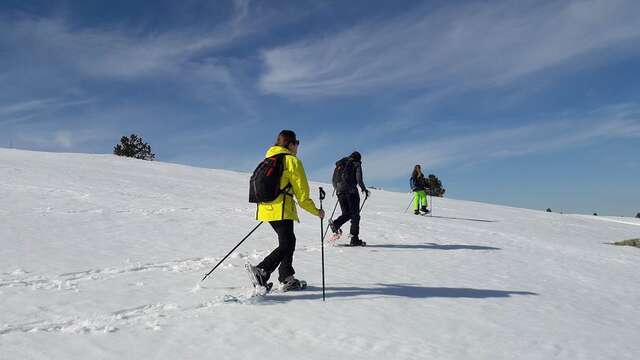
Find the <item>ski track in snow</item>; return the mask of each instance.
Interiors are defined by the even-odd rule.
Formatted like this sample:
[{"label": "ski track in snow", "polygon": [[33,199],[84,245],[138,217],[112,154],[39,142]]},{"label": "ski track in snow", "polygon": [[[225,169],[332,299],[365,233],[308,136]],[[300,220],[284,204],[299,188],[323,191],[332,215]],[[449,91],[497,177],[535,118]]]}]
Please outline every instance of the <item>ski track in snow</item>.
[{"label": "ski track in snow", "polygon": [[[108,333],[117,331],[122,327],[141,325],[148,329],[157,330],[161,329],[160,321],[178,317],[188,317],[199,311],[205,311],[218,306],[230,304],[251,305],[264,302],[265,298],[254,293],[253,289],[246,288],[242,291],[215,297],[211,300],[202,302],[194,306],[182,308],[175,304],[150,304],[119,310],[105,314],[98,314],[86,317],[76,317],[48,320],[37,320],[19,324],[0,324],[0,336],[15,333],[46,332],[55,332],[75,334],[102,333]],[[0,280],[0,287],[25,287],[35,290],[71,290],[78,291],[77,281],[104,280],[144,271],[151,271],[188,272],[197,273],[216,264],[221,258],[191,258],[182,260],[159,263],[153,263],[134,265],[128,267],[97,269],[60,274],[54,279],[50,279],[43,276],[34,276],[16,279],[10,279]],[[229,259],[246,260],[250,258],[262,258],[268,250],[254,250],[252,256],[242,252],[232,254]],[[307,246],[296,250],[300,252],[314,252],[321,251],[319,247]],[[241,266],[228,262],[220,266],[219,270],[236,268]],[[29,273],[21,268],[4,275],[23,275]],[[275,289],[270,294],[278,294],[279,290]]]},{"label": "ski track in snow", "polygon": [[[186,272],[193,272],[202,270],[220,260],[215,258],[192,258],[188,259],[157,263],[136,264],[123,267],[112,267],[100,269],[92,269],[81,271],[65,273],[56,276],[52,278],[42,275],[14,278],[0,279],[0,288],[5,287],[26,287],[36,290],[49,290],[53,289],[64,290],[76,290],[80,281],[102,280],[135,273],[149,271]],[[243,254],[238,254],[236,258],[246,258],[247,256]]]},{"label": "ski track in snow", "polygon": [[[92,269],[60,274],[54,277],[49,277],[42,275],[21,276],[29,273],[21,269],[15,271],[11,273],[3,273],[3,277],[8,275],[11,277],[0,279],[0,288],[25,287],[34,290],[78,290],[78,282],[111,279],[136,273],[150,271],[156,271],[190,273],[201,272],[214,266],[222,258],[203,257],[205,258],[193,258],[157,263],[134,264],[123,267],[111,267],[100,269]],[[240,267],[229,260],[236,260],[261,259],[269,250],[255,250],[251,255],[241,252],[233,253],[218,269],[220,270]],[[306,247],[297,249],[298,252],[320,252],[320,247]]]},{"label": "ski track in snow", "polygon": [[161,328],[158,324],[159,320],[167,316],[167,314],[177,309],[177,306],[172,304],[149,304],[133,308],[120,310],[107,314],[96,315],[86,318],[80,318],[60,319],[52,321],[48,320],[39,320],[21,324],[0,326],[0,335],[4,335],[19,332],[52,332],[73,333],[77,334],[98,332],[103,333],[116,332],[120,327],[143,323],[145,327],[155,330]]},{"label": "ski track in snow", "polygon": [[[0,324],[0,336],[8,335],[13,333],[54,332],[73,334],[108,333],[116,332],[122,328],[142,325],[145,329],[156,330],[161,330],[163,322],[195,316],[198,312],[207,311],[215,307],[228,304],[254,305],[265,301],[264,297],[255,295],[254,290],[248,288],[241,294],[227,294],[215,297],[211,300],[200,303],[194,306],[181,307],[176,304],[164,304],[160,303],[143,305],[132,308],[127,308],[104,314],[98,314],[86,317],[78,317],[62,318],[51,320],[37,320],[19,324]],[[272,293],[278,293],[277,289]]]}]

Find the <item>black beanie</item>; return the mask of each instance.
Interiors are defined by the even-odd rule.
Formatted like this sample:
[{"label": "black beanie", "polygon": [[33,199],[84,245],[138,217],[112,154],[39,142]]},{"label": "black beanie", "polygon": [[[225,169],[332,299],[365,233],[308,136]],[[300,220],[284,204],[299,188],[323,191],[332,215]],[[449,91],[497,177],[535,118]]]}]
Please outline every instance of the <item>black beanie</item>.
[{"label": "black beanie", "polygon": [[360,161],[361,161],[361,155],[358,151],[354,151],[350,156],[353,160]]}]

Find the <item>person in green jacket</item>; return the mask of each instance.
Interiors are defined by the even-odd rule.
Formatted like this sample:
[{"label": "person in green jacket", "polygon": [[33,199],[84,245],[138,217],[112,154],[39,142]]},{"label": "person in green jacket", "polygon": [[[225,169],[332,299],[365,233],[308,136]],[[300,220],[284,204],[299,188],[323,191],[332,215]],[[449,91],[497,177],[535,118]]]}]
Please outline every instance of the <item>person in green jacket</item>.
[{"label": "person in green jacket", "polygon": [[294,220],[299,222],[294,197],[303,209],[316,216],[324,218],[324,211],[316,207],[314,202],[310,197],[309,185],[302,162],[296,156],[300,143],[294,131],[288,130],[282,130],[278,135],[275,145],[269,148],[265,154],[265,158],[280,154],[285,154],[283,171],[280,181],[280,189],[285,190],[273,201],[258,204],[256,216],[257,220],[268,222],[274,230],[278,236],[278,247],[274,250],[256,266],[249,266],[259,285],[266,287],[271,274],[277,268],[281,291],[297,290],[304,287],[305,282],[294,278],[295,271],[292,265],[296,242],[294,231]]}]

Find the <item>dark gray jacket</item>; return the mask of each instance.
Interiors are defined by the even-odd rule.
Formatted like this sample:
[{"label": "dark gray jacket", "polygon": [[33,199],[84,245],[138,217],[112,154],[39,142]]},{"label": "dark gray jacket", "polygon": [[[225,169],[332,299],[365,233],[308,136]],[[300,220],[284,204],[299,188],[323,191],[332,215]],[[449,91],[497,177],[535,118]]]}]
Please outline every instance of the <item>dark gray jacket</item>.
[{"label": "dark gray jacket", "polygon": [[336,166],[344,166],[342,176],[336,176],[334,173],[333,184],[337,194],[346,193],[357,193],[358,191],[357,186],[360,186],[362,191],[368,190],[367,189],[363,181],[361,162],[347,157],[342,159],[336,163]]}]

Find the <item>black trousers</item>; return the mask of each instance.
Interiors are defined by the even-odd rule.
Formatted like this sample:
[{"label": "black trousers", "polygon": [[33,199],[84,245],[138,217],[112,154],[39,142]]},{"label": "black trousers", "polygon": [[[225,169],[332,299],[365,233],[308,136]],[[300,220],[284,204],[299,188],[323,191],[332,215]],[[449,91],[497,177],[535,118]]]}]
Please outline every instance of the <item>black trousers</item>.
[{"label": "black trousers", "polygon": [[278,235],[278,247],[271,252],[257,267],[262,268],[269,276],[277,267],[279,271],[278,281],[282,282],[289,276],[294,275],[295,271],[292,266],[293,258],[293,254],[295,250],[296,238],[293,230],[294,228],[293,220],[282,220],[278,221],[271,221],[269,223]]},{"label": "black trousers", "polygon": [[360,212],[359,214],[360,198],[358,192],[343,193],[337,194],[342,214],[342,215],[333,221],[333,222],[337,228],[339,228],[348,221],[351,221],[350,234],[357,237],[359,234],[359,230]]}]

